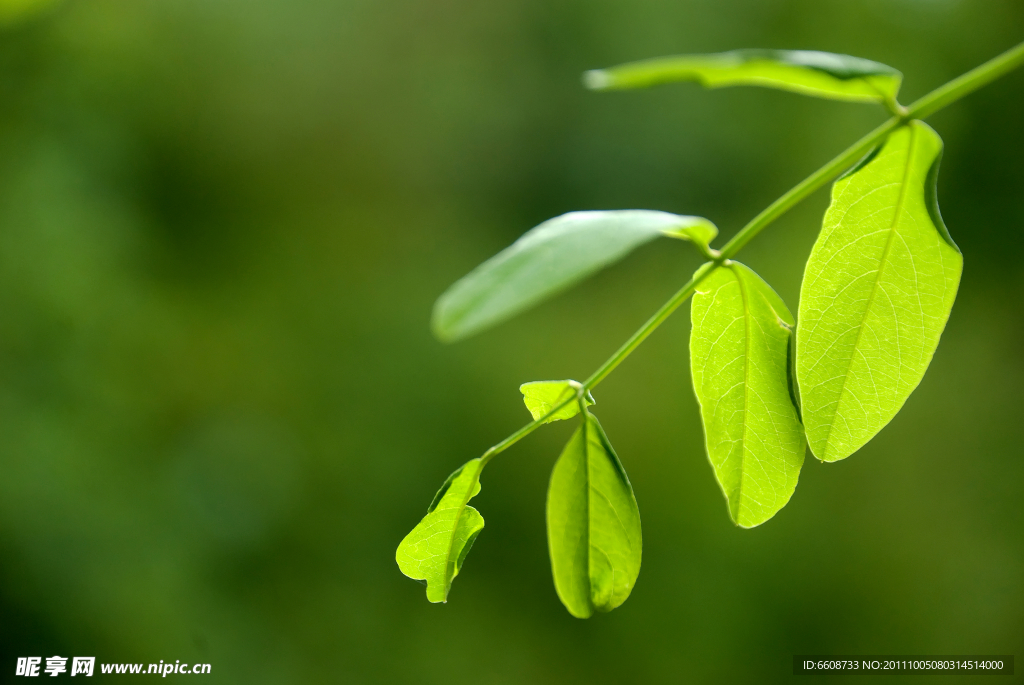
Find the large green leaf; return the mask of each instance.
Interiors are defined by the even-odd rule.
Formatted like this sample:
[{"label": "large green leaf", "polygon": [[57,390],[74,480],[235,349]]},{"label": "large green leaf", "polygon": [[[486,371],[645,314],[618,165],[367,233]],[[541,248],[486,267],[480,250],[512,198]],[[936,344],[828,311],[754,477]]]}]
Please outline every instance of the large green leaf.
[{"label": "large green leaf", "polygon": [[797,484],[805,449],[803,430],[789,390],[788,351],[794,321],[785,304],[766,282],[744,265],[732,261],[704,278],[692,300],[690,354],[694,387],[701,409],[708,456],[727,501],[731,520],[743,527],[755,527],[775,515],[789,500]]},{"label": "large green leaf", "polygon": [[[520,390],[524,396],[524,402],[534,419],[539,420],[547,414],[560,403],[577,395],[577,388],[581,387],[578,382],[570,380],[560,381],[538,381],[526,383],[520,386]],[[572,418],[579,413],[579,402],[573,401],[563,407],[546,419],[545,423]],[[583,397],[588,406],[595,404],[593,396],[588,390]]]},{"label": "large green leaf", "polygon": [[464,465],[450,476],[439,491],[428,509],[428,513],[400,544],[396,553],[396,560],[402,572],[413,579],[427,581],[427,597],[430,602],[446,602],[452,581],[458,574],[477,536],[484,526],[484,520],[477,510],[467,505],[468,500],[480,492],[479,475],[481,459],[474,459]]},{"label": "large green leaf", "polygon": [[509,247],[482,264],[447,290],[435,303],[432,323],[435,334],[442,340],[453,341],[469,336],[507,319],[548,297],[565,289],[624,256],[634,249],[662,235],[699,241],[717,234],[717,229],[707,219],[646,210],[572,212],[552,219],[530,230]]},{"label": "large green leaf", "polygon": [[571,438],[555,465],[550,482],[547,504],[547,520],[549,547],[556,592],[570,613],[577,618],[588,618],[596,611],[607,612],[622,604],[631,593],[640,569],[642,540],[639,513],[630,483],[598,420],[591,414],[585,413],[583,422]]},{"label": "large green leaf", "polygon": [[745,85],[771,87],[831,99],[857,101],[887,101],[896,98],[903,77],[900,72],[886,65],[857,57],[815,51],[763,50],[738,50],[722,53],[674,56],[633,62],[607,69],[589,71],[584,75],[587,87],[598,90],[639,88],[677,81],[696,81],[708,88]]},{"label": "large green leaf", "polygon": [[800,299],[796,365],[803,418],[812,452],[821,460],[833,461],[845,458],[861,447],[894,417],[924,375],[937,346],[957,292],[963,259],[941,219],[934,194],[943,142],[927,124],[914,121],[890,135],[883,147],[834,184],[831,204],[806,267]]}]

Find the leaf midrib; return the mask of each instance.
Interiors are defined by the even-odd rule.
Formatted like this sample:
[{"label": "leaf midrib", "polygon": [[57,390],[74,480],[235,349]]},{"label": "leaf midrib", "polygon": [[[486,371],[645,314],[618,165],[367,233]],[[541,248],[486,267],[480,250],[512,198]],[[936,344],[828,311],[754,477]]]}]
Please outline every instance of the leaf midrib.
[{"label": "leaf midrib", "polygon": [[[459,523],[467,505],[469,500],[474,496],[474,491],[482,469],[481,465],[478,462],[476,471],[463,498],[455,516],[453,520],[449,541],[444,561],[444,598],[443,603],[446,603],[448,595],[454,575],[455,568],[451,561],[452,551],[458,528]],[[452,571],[452,576],[449,578],[449,567]]]},{"label": "leaf midrib", "polygon": [[895,208],[894,216],[880,261],[880,265],[870,294],[858,327],[857,333],[847,367],[826,436],[823,460],[828,460],[831,444],[831,438],[841,402],[846,393],[846,389],[855,356],[860,344],[865,322],[875,300],[888,259],[906,199],[910,170],[912,166],[912,158],[917,132],[913,126],[908,126],[910,137],[907,147],[905,165],[900,191]]},{"label": "leaf midrib", "polygon": [[591,526],[593,521],[592,500],[590,491],[592,481],[590,463],[590,450],[589,433],[591,429],[589,416],[584,407],[582,428],[584,471],[586,478],[586,485],[584,489],[586,500],[587,522],[584,527],[585,541],[587,552],[586,585],[586,603],[592,615],[594,610],[593,599],[593,590],[591,582],[591,553],[592,549],[591,542]]},{"label": "leaf midrib", "polygon": [[730,269],[737,281],[740,293],[744,316],[744,369],[743,373],[744,395],[742,418],[743,424],[741,445],[740,480],[737,492],[736,511],[734,515],[735,522],[739,525],[740,503],[742,498],[746,471],[745,465],[747,452],[747,440],[749,427],[748,414],[749,409],[750,375],[750,311],[748,297],[740,272],[731,265]]}]

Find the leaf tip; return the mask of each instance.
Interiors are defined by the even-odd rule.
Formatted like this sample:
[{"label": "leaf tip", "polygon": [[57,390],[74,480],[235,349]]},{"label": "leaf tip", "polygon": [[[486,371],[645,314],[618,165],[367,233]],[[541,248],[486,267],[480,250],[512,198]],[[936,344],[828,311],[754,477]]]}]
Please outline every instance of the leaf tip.
[{"label": "leaf tip", "polygon": [[611,76],[607,71],[601,69],[587,70],[582,76],[582,80],[584,87],[590,90],[604,90],[611,87],[613,80]]},{"label": "leaf tip", "polygon": [[447,345],[453,343],[458,339],[449,334],[445,331],[437,328],[432,327],[432,331],[435,338],[440,342]]},{"label": "leaf tip", "polygon": [[822,442],[821,438],[812,441],[808,433],[808,445],[812,454],[819,462],[826,464],[841,461],[847,458],[857,451],[861,445],[851,449],[846,445],[836,444],[831,434]]},{"label": "leaf tip", "polygon": [[758,527],[764,523],[767,519],[764,520],[742,521],[735,520],[733,521],[737,528],[744,530],[749,530]]},{"label": "leaf tip", "polygon": [[459,341],[466,336],[465,332],[461,331],[456,327],[452,326],[450,321],[448,321],[441,305],[441,300],[438,300],[432,315],[430,325],[431,331],[436,339],[442,343],[449,344]]}]

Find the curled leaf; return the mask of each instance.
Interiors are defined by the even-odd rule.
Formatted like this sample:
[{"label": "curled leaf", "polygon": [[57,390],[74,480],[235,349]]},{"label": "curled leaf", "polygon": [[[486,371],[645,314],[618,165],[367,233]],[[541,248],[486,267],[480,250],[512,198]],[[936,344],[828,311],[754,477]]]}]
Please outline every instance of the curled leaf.
[{"label": "curled leaf", "polygon": [[[578,382],[570,380],[560,381],[538,381],[526,383],[520,386],[520,390],[524,396],[524,402],[535,421],[543,417],[560,403],[567,399],[575,397],[580,386]],[[554,414],[547,418],[545,423],[572,418],[579,413],[579,404],[574,401],[565,405]],[[593,396],[587,391],[584,398],[588,407],[596,403]]]},{"label": "curled leaf", "polygon": [[701,247],[707,248],[710,243],[718,234],[718,228],[710,221],[701,217],[679,217],[688,219],[689,221],[674,228],[662,232],[667,236],[692,242]]},{"label": "curled leaf", "polygon": [[458,574],[477,536],[484,526],[484,520],[477,510],[466,503],[482,489],[479,482],[480,459],[474,459],[464,465],[450,476],[435,496],[426,516],[401,542],[396,553],[396,560],[402,572],[410,578],[427,581],[426,595],[430,602],[446,602],[452,581]]},{"label": "curled leaf", "polygon": [[851,56],[817,51],[787,50],[758,50],[750,49],[719,53],[672,56],[633,62],[606,69],[589,71],[584,76],[584,82],[591,89],[602,90],[640,88],[677,81],[695,81],[708,88],[748,85],[780,89],[835,100],[886,102],[895,99],[901,85],[902,73],[881,63]]}]

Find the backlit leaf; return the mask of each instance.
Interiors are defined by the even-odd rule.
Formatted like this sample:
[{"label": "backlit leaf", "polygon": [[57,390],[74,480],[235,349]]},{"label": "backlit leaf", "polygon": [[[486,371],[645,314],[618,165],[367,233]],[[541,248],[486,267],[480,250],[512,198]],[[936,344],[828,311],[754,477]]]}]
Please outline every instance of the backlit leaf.
[{"label": "backlit leaf", "polygon": [[[561,402],[576,396],[579,385],[576,381],[564,380],[560,381],[539,381],[526,383],[520,386],[520,390],[524,396],[524,401],[534,420],[538,420],[550,411]],[[579,402],[573,401],[563,407],[547,419],[544,423],[571,418],[579,413]],[[587,391],[584,398],[588,406],[595,404],[594,397]]]},{"label": "backlit leaf", "polygon": [[480,492],[479,476],[480,459],[474,459],[452,474],[438,492],[421,522],[404,538],[397,550],[396,559],[402,572],[410,578],[427,581],[427,597],[430,602],[445,602],[453,580],[458,574],[477,536],[484,526],[484,520],[477,510],[467,505],[468,500]]},{"label": "backlit leaf", "polygon": [[673,56],[633,62],[607,69],[588,71],[584,78],[587,87],[598,90],[639,88],[679,81],[695,81],[708,88],[747,85],[775,88],[831,99],[857,101],[883,101],[894,99],[900,87],[902,76],[900,72],[886,65],[857,57],[816,51],[767,50],[736,50],[722,53]]},{"label": "backlit leaf", "polygon": [[566,446],[555,465],[550,482],[547,504],[547,521],[549,548],[556,591],[570,613],[577,618],[588,618],[596,611],[607,612],[622,604],[631,593],[640,569],[642,540],[639,513],[630,483],[598,420],[587,412],[583,421]]},{"label": "backlit leaf", "polygon": [[753,527],[771,518],[788,502],[796,486],[804,456],[805,438],[789,388],[788,351],[794,321],[787,307],[770,286],[746,266],[733,262],[712,272],[700,285],[692,300],[690,349],[691,369],[695,391],[700,405],[708,456],[727,501],[731,520],[743,527]]},{"label": "backlit leaf", "polygon": [[[705,219],[646,210],[572,212],[549,220],[530,230],[509,247],[482,264],[448,289],[435,303],[432,322],[434,332],[441,340],[452,341],[464,338],[505,320],[578,282],[606,266],[622,258],[634,249],[662,235],[690,238],[708,234],[713,225]],[[691,237],[681,230],[694,227]]]},{"label": "backlit leaf", "polygon": [[917,120],[891,134],[882,148],[835,184],[822,229],[808,261],[801,290],[796,365],[803,419],[812,452],[822,461],[844,459],[865,444],[892,419],[921,380],[933,356],[956,295],[962,269],[962,257],[942,221],[934,195],[942,144],[936,132]]}]

